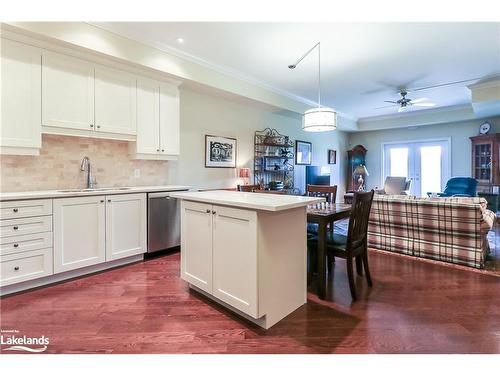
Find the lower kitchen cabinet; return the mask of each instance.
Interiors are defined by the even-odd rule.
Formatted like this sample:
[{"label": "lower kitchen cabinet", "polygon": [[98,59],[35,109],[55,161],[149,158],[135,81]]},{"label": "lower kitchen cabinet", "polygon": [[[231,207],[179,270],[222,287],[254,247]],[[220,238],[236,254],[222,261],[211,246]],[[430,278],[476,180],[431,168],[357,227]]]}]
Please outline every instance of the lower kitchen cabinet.
[{"label": "lower kitchen cabinet", "polygon": [[87,197],[68,198],[54,199],[53,205],[54,233],[54,272],[59,273],[97,264],[105,261],[105,196],[91,196]]},{"label": "lower kitchen cabinet", "polygon": [[77,269],[146,252],[146,194],[119,194],[121,195],[98,196],[54,199],[54,272],[57,273]]},{"label": "lower kitchen cabinet", "polygon": [[212,205],[206,204],[183,201],[181,207],[181,276],[184,280],[209,293],[213,292],[212,291]]},{"label": "lower kitchen cabinet", "polygon": [[258,310],[257,295],[258,291],[257,278],[257,213],[253,211],[187,201],[183,201],[181,211],[181,226],[182,236],[181,253],[181,276],[184,280],[254,318],[258,318]]},{"label": "lower kitchen cabinet", "polygon": [[128,194],[124,195],[114,195],[106,197],[106,261],[114,260],[138,254],[144,253],[146,249],[146,198],[145,194]]}]

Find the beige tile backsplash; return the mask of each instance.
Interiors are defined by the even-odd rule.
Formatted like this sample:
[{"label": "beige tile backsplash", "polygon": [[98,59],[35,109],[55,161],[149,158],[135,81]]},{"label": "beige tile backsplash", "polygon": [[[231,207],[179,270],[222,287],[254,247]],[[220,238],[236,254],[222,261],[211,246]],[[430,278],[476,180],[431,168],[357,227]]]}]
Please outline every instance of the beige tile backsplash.
[{"label": "beige tile backsplash", "polygon": [[[128,142],[78,137],[60,136],[43,134],[42,139],[42,148],[39,156],[18,156],[4,155],[0,156],[1,181],[0,186],[2,192],[61,189],[86,187],[85,173],[80,170],[81,159],[87,155],[91,161],[93,172],[99,186],[131,186],[162,185],[167,184],[167,168],[168,162],[164,161],[132,160],[128,154]],[[134,178],[134,169],[140,169],[140,178]]]}]

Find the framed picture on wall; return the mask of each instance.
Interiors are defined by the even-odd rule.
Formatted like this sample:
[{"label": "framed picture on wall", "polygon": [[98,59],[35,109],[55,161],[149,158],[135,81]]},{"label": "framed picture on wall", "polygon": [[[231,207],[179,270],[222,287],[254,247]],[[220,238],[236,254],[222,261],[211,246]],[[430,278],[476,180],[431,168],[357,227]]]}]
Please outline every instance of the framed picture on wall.
[{"label": "framed picture on wall", "polygon": [[295,151],[296,159],[295,163],[298,165],[310,165],[312,162],[312,143],[303,141],[296,140],[295,145]]},{"label": "framed picture on wall", "polygon": [[328,164],[336,164],[336,150],[330,150],[329,148],[328,153]]},{"label": "framed picture on wall", "polygon": [[234,138],[223,137],[210,135],[205,135],[205,168],[236,168],[237,140]]}]

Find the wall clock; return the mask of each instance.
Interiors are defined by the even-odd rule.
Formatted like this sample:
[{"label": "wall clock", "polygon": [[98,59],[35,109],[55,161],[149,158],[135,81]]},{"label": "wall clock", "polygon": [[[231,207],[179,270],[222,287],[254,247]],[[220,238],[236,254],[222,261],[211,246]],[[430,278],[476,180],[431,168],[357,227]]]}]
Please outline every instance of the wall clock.
[{"label": "wall clock", "polygon": [[491,124],[487,122],[484,122],[484,123],[480,125],[479,132],[481,135],[485,135],[486,134],[490,131],[491,127]]}]

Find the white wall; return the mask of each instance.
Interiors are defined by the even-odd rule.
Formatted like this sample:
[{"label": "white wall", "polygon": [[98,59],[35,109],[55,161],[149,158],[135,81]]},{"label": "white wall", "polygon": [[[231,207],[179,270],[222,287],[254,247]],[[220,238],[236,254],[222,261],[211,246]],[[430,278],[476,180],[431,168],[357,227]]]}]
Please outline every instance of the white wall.
[{"label": "white wall", "polygon": [[[339,196],[342,196],[345,186],[344,177],[347,136],[346,132],[338,131],[326,133],[308,133],[301,130],[301,121],[298,115],[292,117],[277,113],[251,105],[239,103],[226,98],[181,88],[181,109],[180,113],[181,133],[181,158],[177,161],[169,162],[167,168],[170,183],[189,185],[196,189],[227,188],[233,188],[240,182],[237,176],[237,169],[217,168],[204,168],[204,136],[208,134],[212,135],[232,137],[237,139],[237,166],[253,168],[254,132],[268,127],[275,128],[281,133],[289,135],[291,139],[309,141],[313,143],[313,165],[327,165],[327,149],[337,149],[337,164],[331,166],[331,183],[339,185]],[[295,178],[297,186],[304,184],[304,166],[295,166]]]},{"label": "white wall", "polygon": [[422,126],[415,128],[404,128],[376,131],[369,131],[353,133],[349,133],[349,148],[361,144],[367,148],[367,153],[366,166],[370,174],[367,180],[367,187],[371,188],[383,186],[382,166],[382,144],[386,142],[419,140],[450,137],[451,139],[451,176],[471,176],[471,143],[469,137],[479,135],[479,126],[485,121],[489,121],[492,125],[491,133],[500,132],[500,117],[497,117],[489,119],[480,119],[476,120],[435,125]]}]

